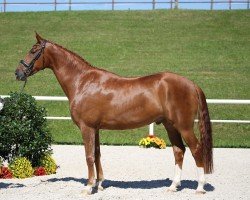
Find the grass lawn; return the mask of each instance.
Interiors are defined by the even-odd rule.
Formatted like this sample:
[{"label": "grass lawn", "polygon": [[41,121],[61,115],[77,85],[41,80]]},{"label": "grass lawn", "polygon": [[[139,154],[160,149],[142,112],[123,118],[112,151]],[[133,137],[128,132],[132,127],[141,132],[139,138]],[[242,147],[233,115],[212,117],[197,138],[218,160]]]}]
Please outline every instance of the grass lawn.
[{"label": "grass lawn", "polygon": [[[22,59],[35,42],[34,31],[38,32],[45,38],[53,41],[77,53],[94,65],[124,76],[140,76],[166,70],[175,72],[187,77],[199,85],[204,91],[207,98],[240,99],[250,99],[250,22],[249,24],[250,14],[249,10],[229,11],[194,11],[172,10],[162,10],[158,11],[92,11],[70,12],[40,12],[18,13],[0,13],[0,95],[7,94],[11,91],[18,91],[21,83],[15,81],[14,72],[20,59]],[[250,147],[250,124],[213,124],[215,146],[228,147]],[[49,70],[45,70],[30,78],[26,87],[25,91],[31,95],[60,96],[64,95],[53,73]],[[139,139],[147,134],[147,126],[143,128],[129,131],[101,131],[101,142],[105,144],[135,145]],[[80,133],[70,121],[48,121],[56,143],[69,143],[78,144],[82,142]],[[211,119],[250,119],[250,105],[209,105]],[[69,116],[68,102],[38,102],[47,108],[49,116]],[[156,128],[156,135],[166,138],[165,130],[160,126]]]},{"label": "grass lawn", "polygon": [[[214,147],[241,147],[243,148],[250,147],[249,140],[250,142],[249,125],[245,125],[245,126],[237,124],[213,124],[213,131]],[[142,128],[125,131],[116,131],[100,130],[100,136],[101,144],[108,145],[138,145],[140,139],[148,134],[148,127],[142,127]],[[54,140],[59,144],[82,144],[82,139],[80,131],[77,128],[71,121],[50,121],[49,126],[53,131]],[[159,126],[155,126],[155,133],[157,137],[163,138],[166,142],[169,147],[170,143],[165,130],[162,125],[157,125]],[[195,133],[198,133],[197,128]]]}]

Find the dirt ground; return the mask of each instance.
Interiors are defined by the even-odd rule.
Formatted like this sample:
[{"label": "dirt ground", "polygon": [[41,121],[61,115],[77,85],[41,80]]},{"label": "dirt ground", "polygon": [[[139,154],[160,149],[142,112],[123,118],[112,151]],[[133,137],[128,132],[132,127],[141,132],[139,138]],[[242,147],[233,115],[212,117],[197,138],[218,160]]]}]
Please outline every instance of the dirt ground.
[{"label": "dirt ground", "polygon": [[87,172],[84,150],[83,146],[55,145],[53,148],[54,152],[53,156],[60,167],[55,175],[36,177],[20,180],[16,179],[0,180],[0,200],[27,200],[31,199],[42,200],[63,200],[69,200],[86,199],[90,200],[105,199],[128,199],[139,200],[143,199],[147,200],[155,199],[159,200],[164,199],[186,199],[219,199],[250,199],[250,149],[214,149],[214,160],[215,170],[214,174],[207,175],[206,194],[202,195],[195,194],[195,190],[197,186],[197,175],[194,161],[188,149],[185,154],[181,186],[178,192],[173,193],[167,191],[167,187],[170,186],[174,173],[174,159],[172,149],[168,148],[164,150],[152,149],[145,149],[134,146],[101,146],[104,174],[106,179],[103,184],[105,191],[97,192],[89,196],[85,196],[81,193],[86,182]]}]

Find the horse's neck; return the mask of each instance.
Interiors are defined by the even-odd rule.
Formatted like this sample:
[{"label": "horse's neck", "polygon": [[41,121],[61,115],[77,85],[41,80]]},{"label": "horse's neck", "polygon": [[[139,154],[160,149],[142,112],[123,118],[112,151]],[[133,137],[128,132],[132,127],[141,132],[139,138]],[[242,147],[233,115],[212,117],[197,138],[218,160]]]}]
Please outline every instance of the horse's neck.
[{"label": "horse's neck", "polygon": [[51,47],[50,54],[51,54],[50,59],[50,66],[54,73],[64,92],[70,101],[71,100],[75,94],[76,90],[76,82],[80,79],[80,75],[81,75],[91,69],[92,67],[85,61],[71,52],[64,49],[56,45],[52,45]]}]

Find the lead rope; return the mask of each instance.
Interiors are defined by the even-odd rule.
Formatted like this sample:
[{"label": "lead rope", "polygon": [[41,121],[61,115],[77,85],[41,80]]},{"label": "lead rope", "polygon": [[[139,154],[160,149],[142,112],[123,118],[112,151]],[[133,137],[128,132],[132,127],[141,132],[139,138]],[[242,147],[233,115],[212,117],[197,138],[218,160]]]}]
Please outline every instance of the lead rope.
[{"label": "lead rope", "polygon": [[27,80],[26,78],[24,82],[22,86],[21,84],[20,90],[20,93],[23,93],[25,87],[27,82]]}]

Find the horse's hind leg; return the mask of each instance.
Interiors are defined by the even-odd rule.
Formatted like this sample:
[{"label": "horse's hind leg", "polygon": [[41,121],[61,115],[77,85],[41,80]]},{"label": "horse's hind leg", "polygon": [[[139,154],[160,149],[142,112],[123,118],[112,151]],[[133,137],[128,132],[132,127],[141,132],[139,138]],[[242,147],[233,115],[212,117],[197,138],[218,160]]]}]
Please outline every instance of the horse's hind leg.
[{"label": "horse's hind leg", "polygon": [[186,143],[190,149],[191,152],[195,160],[197,168],[198,176],[198,186],[196,192],[199,193],[205,193],[204,187],[205,183],[204,168],[204,166],[202,154],[202,148],[200,143],[194,133],[193,128],[190,128],[190,130],[185,130],[181,131],[181,134]]},{"label": "horse's hind leg", "polygon": [[183,161],[185,151],[185,147],[182,140],[180,133],[170,124],[166,123],[162,124],[164,125],[168,133],[169,138],[173,148],[173,151],[175,159],[175,173],[171,186],[167,189],[170,191],[177,191],[177,187],[180,186],[181,177]]}]

